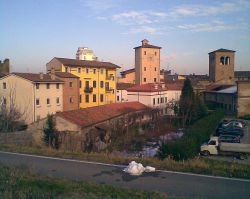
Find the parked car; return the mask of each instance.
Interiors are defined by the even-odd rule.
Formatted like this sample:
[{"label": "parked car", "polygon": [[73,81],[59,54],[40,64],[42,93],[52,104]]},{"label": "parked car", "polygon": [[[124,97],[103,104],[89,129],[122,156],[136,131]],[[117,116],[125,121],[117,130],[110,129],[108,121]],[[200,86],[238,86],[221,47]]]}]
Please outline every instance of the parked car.
[{"label": "parked car", "polygon": [[220,142],[235,143],[240,143],[240,136],[230,135],[223,135],[219,136],[218,142],[219,141]]},{"label": "parked car", "polygon": [[230,127],[228,126],[232,127],[236,127],[243,128],[243,124],[241,122],[235,121],[229,121],[231,122],[223,123],[222,122],[222,127]]},{"label": "parked car", "polygon": [[242,137],[244,136],[244,130],[242,128],[234,127],[229,127],[227,128],[222,128],[220,132],[219,130],[221,136],[222,135],[226,135],[224,134],[230,135],[234,135]]}]

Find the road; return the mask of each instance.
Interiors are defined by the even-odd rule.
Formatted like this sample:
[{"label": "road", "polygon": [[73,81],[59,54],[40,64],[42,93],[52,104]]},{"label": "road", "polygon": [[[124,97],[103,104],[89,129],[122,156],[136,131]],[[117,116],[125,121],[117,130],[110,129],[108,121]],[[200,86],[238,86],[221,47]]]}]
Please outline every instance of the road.
[{"label": "road", "polygon": [[0,151],[0,164],[11,166],[24,166],[30,168],[31,171],[39,174],[54,177],[61,177],[74,180],[90,181],[102,184],[107,184],[117,186],[152,191],[157,191],[164,192],[170,195],[178,196],[182,196],[194,198],[209,198],[214,199],[218,198],[220,199],[224,198],[228,199],[232,198],[243,199],[250,199],[250,180],[236,179],[232,178],[215,177],[200,175],[158,170],[153,173],[146,173],[139,177],[131,176],[123,172],[122,170],[125,166],[117,165],[112,165],[75,160],[40,156],[5,152]]}]

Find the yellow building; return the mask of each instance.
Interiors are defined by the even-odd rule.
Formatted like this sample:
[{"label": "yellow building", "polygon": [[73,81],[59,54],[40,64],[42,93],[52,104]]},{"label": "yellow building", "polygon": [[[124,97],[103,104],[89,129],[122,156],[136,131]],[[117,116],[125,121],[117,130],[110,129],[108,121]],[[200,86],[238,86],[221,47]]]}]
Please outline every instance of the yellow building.
[{"label": "yellow building", "polygon": [[116,65],[109,62],[92,61],[72,59],[63,58],[59,58],[55,57],[50,62],[46,64],[47,68],[47,72],[50,72],[53,67],[55,71],[68,72],[80,77],[80,108],[84,108],[102,105],[111,103],[115,103],[116,81],[116,69],[121,67]]}]

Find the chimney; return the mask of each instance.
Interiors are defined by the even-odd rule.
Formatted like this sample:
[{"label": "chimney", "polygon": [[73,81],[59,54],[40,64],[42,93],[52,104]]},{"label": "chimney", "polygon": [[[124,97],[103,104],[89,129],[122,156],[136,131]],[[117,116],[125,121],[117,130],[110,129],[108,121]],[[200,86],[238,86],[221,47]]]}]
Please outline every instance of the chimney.
[{"label": "chimney", "polygon": [[150,42],[146,39],[145,39],[140,42],[142,42],[142,46],[146,45]]},{"label": "chimney", "polygon": [[44,77],[42,72],[40,72],[39,75],[40,79],[43,79]]}]

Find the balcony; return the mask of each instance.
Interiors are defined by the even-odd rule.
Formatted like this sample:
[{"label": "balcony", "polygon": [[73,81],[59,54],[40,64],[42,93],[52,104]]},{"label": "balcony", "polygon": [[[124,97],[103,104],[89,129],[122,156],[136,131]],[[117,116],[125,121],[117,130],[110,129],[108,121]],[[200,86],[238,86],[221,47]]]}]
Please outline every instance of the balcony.
[{"label": "balcony", "polygon": [[105,87],[105,91],[108,92],[113,92],[114,89],[110,87]]},{"label": "balcony", "polygon": [[113,80],[114,82],[114,76],[112,75],[106,75],[106,80]]},{"label": "balcony", "polygon": [[87,93],[92,93],[93,91],[93,87],[85,87],[84,92]]}]

